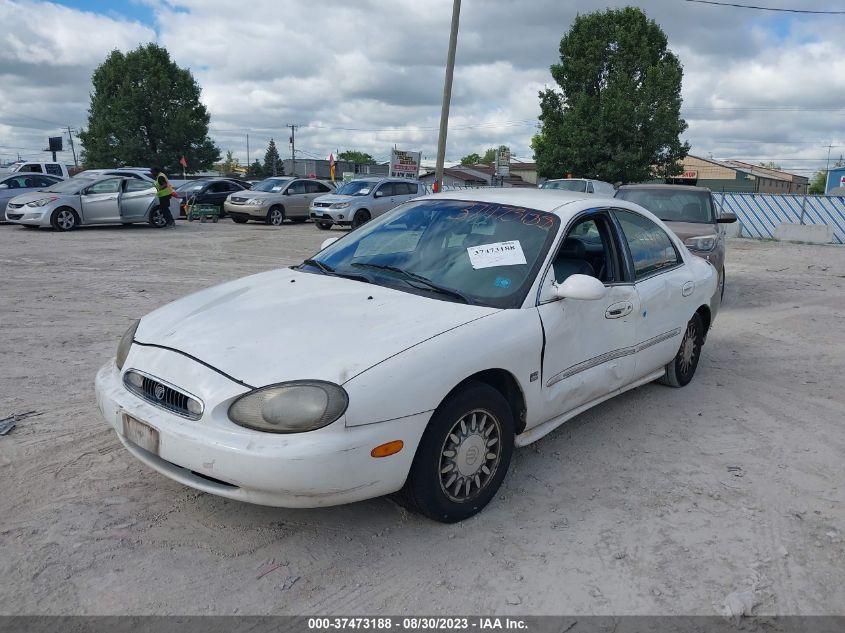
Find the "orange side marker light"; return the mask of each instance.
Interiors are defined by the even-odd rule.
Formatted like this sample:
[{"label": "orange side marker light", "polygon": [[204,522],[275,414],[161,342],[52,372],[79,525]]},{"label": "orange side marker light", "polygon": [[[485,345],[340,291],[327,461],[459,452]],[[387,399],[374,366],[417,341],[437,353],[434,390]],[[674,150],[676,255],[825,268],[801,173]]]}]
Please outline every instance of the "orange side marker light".
[{"label": "orange side marker light", "polygon": [[374,458],[379,458],[393,455],[401,451],[404,446],[404,442],[401,440],[395,440],[378,446],[371,450],[371,456]]}]

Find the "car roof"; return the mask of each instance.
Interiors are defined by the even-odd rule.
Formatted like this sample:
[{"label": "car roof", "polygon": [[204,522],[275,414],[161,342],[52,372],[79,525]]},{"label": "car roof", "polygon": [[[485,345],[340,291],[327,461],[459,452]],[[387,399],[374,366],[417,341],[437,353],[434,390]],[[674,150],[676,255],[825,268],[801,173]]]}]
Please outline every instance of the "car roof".
[{"label": "car roof", "polygon": [[690,185],[681,185],[658,183],[651,184],[646,183],[642,184],[631,184],[621,185],[617,190],[679,190],[688,191],[711,192],[710,188]]}]

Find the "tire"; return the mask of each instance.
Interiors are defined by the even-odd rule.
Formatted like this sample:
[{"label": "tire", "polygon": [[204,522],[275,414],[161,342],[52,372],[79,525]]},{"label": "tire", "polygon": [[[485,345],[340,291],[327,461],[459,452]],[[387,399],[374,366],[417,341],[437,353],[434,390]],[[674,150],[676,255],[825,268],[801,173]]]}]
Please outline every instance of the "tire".
[{"label": "tire", "polygon": [[322,222],[316,222],[316,226],[321,230],[330,230],[332,227],[332,223]]},{"label": "tire", "polygon": [[220,217],[216,216],[212,218],[212,223],[218,223]]},{"label": "tire", "polygon": [[278,205],[274,205],[268,212],[266,219],[266,222],[268,225],[279,226],[283,223],[285,219],[285,215],[284,208]]},{"label": "tire", "polygon": [[55,230],[63,232],[72,230],[79,225],[79,219],[75,211],[68,207],[62,207],[55,209],[51,216],[51,225]]},{"label": "tire", "polygon": [[685,386],[690,383],[695,373],[700,357],[704,339],[703,321],[697,312],[689,321],[676,356],[665,367],[665,375],[658,380],[663,384],[676,388]]},{"label": "tire", "polygon": [[149,224],[155,228],[164,228],[166,225],[166,220],[157,207],[150,210],[149,220]]},{"label": "tire", "polygon": [[425,431],[415,454],[407,481],[398,496],[400,503],[436,521],[450,523],[466,519],[481,511],[495,495],[505,477],[514,448],[514,423],[510,407],[500,392],[483,383],[471,381],[447,398],[436,410]]},{"label": "tire", "polygon": [[232,217],[233,222],[237,223],[238,224],[244,224],[248,222],[248,218],[238,217]]},{"label": "tire", "polygon": [[366,210],[361,210],[357,211],[354,217],[351,224],[351,228],[356,229],[371,220],[371,214]]}]

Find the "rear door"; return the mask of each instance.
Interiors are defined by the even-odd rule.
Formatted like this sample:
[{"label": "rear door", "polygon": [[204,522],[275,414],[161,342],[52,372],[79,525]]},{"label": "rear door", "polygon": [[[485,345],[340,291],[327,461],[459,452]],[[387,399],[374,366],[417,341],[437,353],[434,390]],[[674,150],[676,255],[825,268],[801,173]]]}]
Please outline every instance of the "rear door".
[{"label": "rear door", "polygon": [[113,177],[93,184],[82,192],[81,199],[82,224],[118,222],[121,220],[120,214],[119,197],[123,178]]},{"label": "rear door", "polygon": [[697,306],[693,306],[695,285],[692,274],[668,234],[650,219],[630,210],[614,209],[613,213],[624,237],[634,276],[640,307],[636,320],[636,361],[635,378],[640,378],[661,368],[673,358],[677,352],[685,325]]},{"label": "rear door", "polygon": [[123,184],[123,189],[121,195],[121,211],[120,213],[122,221],[143,221],[147,219],[146,215],[155,198],[155,189],[153,183],[134,178],[125,178]]}]

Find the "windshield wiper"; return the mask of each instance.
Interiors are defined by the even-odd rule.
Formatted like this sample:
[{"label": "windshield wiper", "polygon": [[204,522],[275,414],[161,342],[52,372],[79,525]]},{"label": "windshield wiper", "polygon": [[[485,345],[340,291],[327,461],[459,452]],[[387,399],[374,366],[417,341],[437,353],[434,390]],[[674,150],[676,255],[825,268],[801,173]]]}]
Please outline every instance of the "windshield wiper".
[{"label": "windshield wiper", "polygon": [[438,284],[419,274],[393,266],[380,264],[358,262],[350,264],[353,266],[370,268],[398,273],[404,277],[406,282],[410,285],[410,280],[418,282],[430,289],[445,295],[458,299],[464,303],[471,304],[472,302],[467,296],[458,291]]},{"label": "windshield wiper", "polygon": [[335,276],[368,283],[372,283],[372,280],[367,276],[360,274],[353,274],[338,272],[330,266],[316,259],[307,259],[303,261],[302,266],[308,265],[318,269],[323,274],[331,276]]}]

